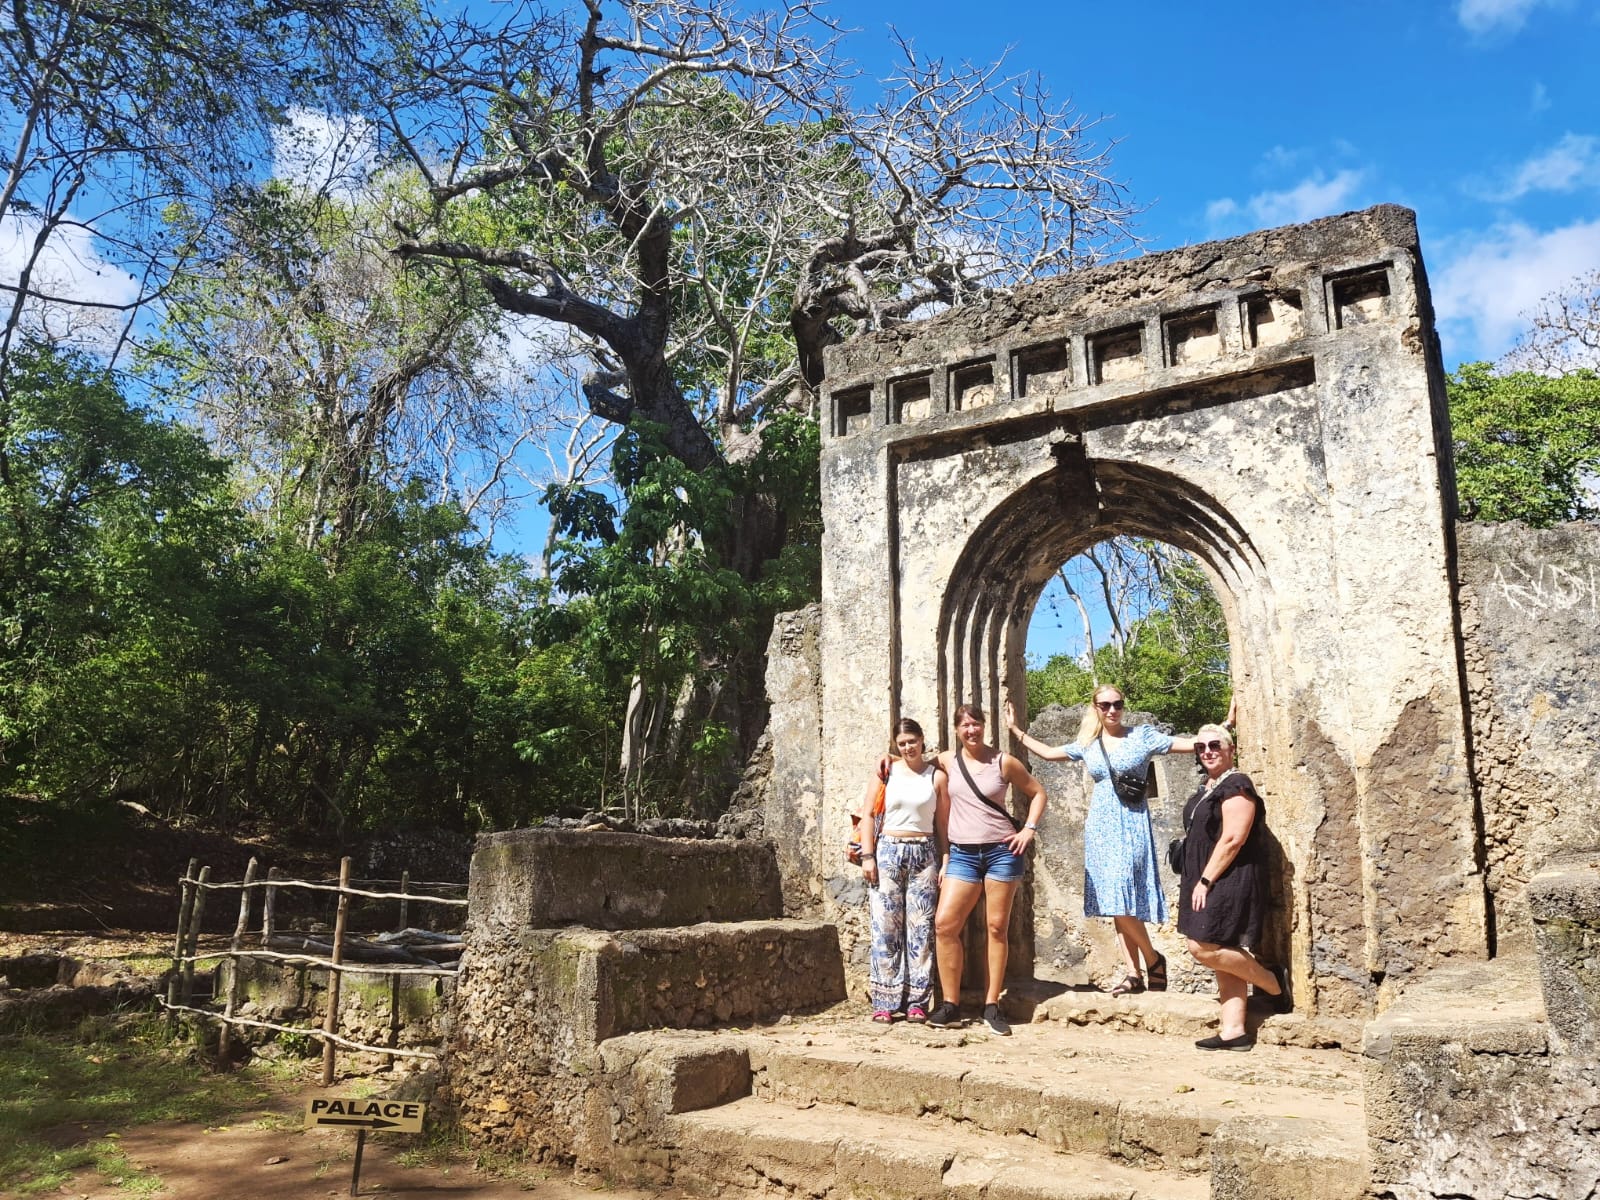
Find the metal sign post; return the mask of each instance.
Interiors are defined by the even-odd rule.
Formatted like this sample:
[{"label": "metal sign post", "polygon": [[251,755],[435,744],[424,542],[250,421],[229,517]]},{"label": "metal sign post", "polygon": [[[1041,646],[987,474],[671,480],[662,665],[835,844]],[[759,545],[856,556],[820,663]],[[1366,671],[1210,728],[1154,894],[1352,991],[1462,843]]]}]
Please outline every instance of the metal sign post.
[{"label": "metal sign post", "polygon": [[424,1102],[341,1096],[320,1096],[307,1100],[305,1124],[307,1128],[320,1126],[350,1128],[357,1131],[350,1195],[357,1196],[366,1135],[369,1130],[386,1130],[399,1133],[422,1133],[427,1106]]}]

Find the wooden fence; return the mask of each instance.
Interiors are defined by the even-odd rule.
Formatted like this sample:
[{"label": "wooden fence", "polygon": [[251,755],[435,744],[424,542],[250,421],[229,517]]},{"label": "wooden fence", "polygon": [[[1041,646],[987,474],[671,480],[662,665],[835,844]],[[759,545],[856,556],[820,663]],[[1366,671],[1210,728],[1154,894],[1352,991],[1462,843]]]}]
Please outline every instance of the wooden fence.
[{"label": "wooden fence", "polygon": [[[391,1063],[396,1058],[437,1059],[436,1051],[365,1044],[339,1035],[340,978],[348,970],[391,977],[391,1029],[398,1029],[398,989],[401,978],[455,977],[461,946],[458,935],[437,935],[409,927],[413,903],[466,908],[466,899],[428,894],[432,889],[462,889],[460,884],[413,883],[406,872],[399,881],[359,881],[370,886],[399,882],[399,892],[352,886],[349,858],[343,858],[337,883],[284,878],[274,869],[258,880],[258,862],[251,858],[242,883],[213,883],[209,865],[198,870],[198,860],[191,859],[182,880],[173,965],[163,1003],[173,1030],[181,1013],[220,1023],[219,1058],[227,1059],[236,1026],[314,1037],[323,1044],[322,1085],[332,1085],[337,1048],[385,1055]],[[327,1006],[322,1028],[288,1025],[238,1016],[242,961],[261,960],[328,971]],[[279,931],[276,922],[279,895],[287,889],[336,894],[337,910],[331,937]],[[233,890],[240,893],[238,916],[228,950],[198,953],[198,941],[208,893]],[[351,900],[356,897],[398,903],[397,933],[377,941],[349,936],[348,919]],[[226,958],[233,964],[226,998],[221,1012],[194,1004],[195,965]],[[248,946],[255,893],[262,893],[259,946]]]}]

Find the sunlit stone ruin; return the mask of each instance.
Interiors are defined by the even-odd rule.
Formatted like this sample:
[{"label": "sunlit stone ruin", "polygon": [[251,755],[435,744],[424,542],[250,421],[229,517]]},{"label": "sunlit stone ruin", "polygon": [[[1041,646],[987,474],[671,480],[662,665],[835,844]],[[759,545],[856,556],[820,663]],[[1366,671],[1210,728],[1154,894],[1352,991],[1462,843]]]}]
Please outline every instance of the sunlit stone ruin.
[{"label": "sunlit stone ruin", "polygon": [[[1593,1197],[1600,1183],[1600,681],[1600,529],[1462,525],[1455,522],[1443,373],[1413,214],[1381,208],[1112,264],[838,346],[828,357],[822,464],[825,530],[822,604],[778,618],[769,648],[770,758],[753,765],[729,837],[700,841],[537,829],[483,837],[473,860],[467,944],[440,1089],[474,1135],[610,1178],[731,1196],[1348,1198]],[[1229,627],[1242,761],[1268,797],[1276,866],[1269,952],[1293,967],[1295,1012],[1253,1016],[1253,1055],[1204,1055],[1191,1041],[1215,1028],[1215,990],[1171,926],[1154,933],[1175,968],[1173,992],[1115,997],[1094,988],[1116,972],[1107,923],[1081,917],[1083,780],[1078,770],[1035,763],[1052,799],[1013,930],[1007,1001],[1016,1036],[867,1024],[864,885],[842,856],[849,817],[897,716],[912,715],[948,747],[957,703],[1025,702],[1024,639],[1036,599],[1059,563],[1115,533],[1154,537],[1197,555],[1221,599]],[[1169,835],[1194,778],[1191,763],[1158,763],[1157,840]],[[1050,710],[1033,731],[1050,742],[1071,740],[1063,710]]]}]

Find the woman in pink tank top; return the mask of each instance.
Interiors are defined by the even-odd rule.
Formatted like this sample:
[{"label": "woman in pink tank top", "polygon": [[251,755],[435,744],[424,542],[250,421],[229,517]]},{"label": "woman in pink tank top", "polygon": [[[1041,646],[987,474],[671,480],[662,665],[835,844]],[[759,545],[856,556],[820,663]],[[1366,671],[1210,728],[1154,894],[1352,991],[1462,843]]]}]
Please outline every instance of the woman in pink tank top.
[{"label": "woman in pink tank top", "polygon": [[[1018,759],[984,743],[985,714],[976,705],[964,704],[956,709],[957,748],[940,755],[949,790],[948,842],[935,925],[938,971],[943,1001],[929,1018],[930,1025],[947,1026],[960,1022],[959,993],[964,966],[962,931],[980,896],[986,901],[987,988],[982,1020],[988,1031],[1005,1037],[1011,1030],[999,1008],[1008,952],[1008,930],[1012,902],[1026,866],[1025,851],[1031,845],[1048,801],[1044,789]],[[1019,824],[1004,806],[1007,785],[1030,799],[1027,821]]]}]

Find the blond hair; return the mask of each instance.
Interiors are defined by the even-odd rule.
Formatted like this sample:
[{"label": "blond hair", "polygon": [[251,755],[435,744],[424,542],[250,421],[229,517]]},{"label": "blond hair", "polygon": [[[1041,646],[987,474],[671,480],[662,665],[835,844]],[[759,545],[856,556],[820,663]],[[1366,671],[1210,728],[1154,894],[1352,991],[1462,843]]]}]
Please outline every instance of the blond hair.
[{"label": "blond hair", "polygon": [[1119,699],[1127,700],[1121,689],[1111,684],[1101,684],[1093,693],[1079,727],[1076,744],[1085,746],[1099,736],[1103,730],[1103,718],[1096,703],[1104,692],[1114,692]]},{"label": "blond hair", "polygon": [[1194,741],[1201,742],[1214,739],[1223,741],[1230,749],[1234,749],[1235,745],[1232,735],[1224,726],[1216,724],[1206,724],[1199,727],[1194,734]]}]

